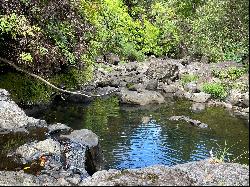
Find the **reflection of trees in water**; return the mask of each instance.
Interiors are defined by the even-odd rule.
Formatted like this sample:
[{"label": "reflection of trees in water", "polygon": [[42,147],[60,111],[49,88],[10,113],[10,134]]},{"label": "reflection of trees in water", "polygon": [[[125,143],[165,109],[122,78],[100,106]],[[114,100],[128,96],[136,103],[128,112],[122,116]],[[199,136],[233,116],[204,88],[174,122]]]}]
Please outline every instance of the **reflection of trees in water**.
[{"label": "reflection of trees in water", "polygon": [[97,99],[87,107],[84,113],[84,118],[83,123],[84,121],[84,127],[92,130],[96,130],[106,132],[108,125],[109,118],[115,117],[119,117],[119,104],[118,99],[114,97],[110,97],[110,98],[104,100],[100,99]]},{"label": "reflection of trees in water", "polygon": [[[159,163],[172,165],[177,163],[181,163],[205,158],[209,156],[209,151],[214,147],[215,149],[217,143],[223,146],[226,139],[229,146],[241,140],[243,140],[229,151],[236,156],[240,154],[249,147],[248,138],[248,130],[245,126],[245,121],[230,116],[228,112],[220,108],[209,108],[200,113],[192,113],[190,109],[191,104],[188,102],[179,101],[174,104],[154,108],[152,109],[123,110],[119,105],[117,98],[109,98],[107,99],[98,99],[88,105],[72,104],[64,104],[54,105],[45,111],[46,119],[50,118],[54,122],[60,122],[69,125],[74,129],[86,128],[91,130],[99,136],[107,163],[112,168],[119,166],[121,167],[129,164],[128,161],[135,160],[129,165],[136,164],[133,166],[146,164],[151,165],[150,162],[155,163],[158,158]],[[209,129],[199,129],[181,121],[175,122],[167,119],[174,115],[185,115],[203,122],[209,125]],[[150,154],[148,154],[146,149],[151,150]],[[243,164],[249,162],[243,160]],[[146,153],[149,155],[144,156]]]}]

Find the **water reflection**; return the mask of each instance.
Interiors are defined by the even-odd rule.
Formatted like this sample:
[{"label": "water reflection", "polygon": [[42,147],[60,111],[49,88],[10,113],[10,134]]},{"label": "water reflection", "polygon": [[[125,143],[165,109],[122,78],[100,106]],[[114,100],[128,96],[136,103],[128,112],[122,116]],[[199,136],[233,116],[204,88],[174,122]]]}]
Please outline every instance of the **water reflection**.
[{"label": "water reflection", "polygon": [[[207,109],[200,113],[193,113],[190,109],[191,103],[184,101],[177,102],[172,105],[162,105],[157,108],[152,109],[131,109],[120,107],[118,101],[113,98],[103,100],[99,99],[92,103],[86,106],[74,104],[59,104],[43,111],[38,112],[32,116],[42,118],[50,122],[60,122],[68,125],[75,129],[87,128],[93,131],[100,137],[100,141],[106,161],[106,169],[113,168],[121,169],[130,168],[139,168],[157,164],[172,165],[203,159],[209,157],[209,152],[212,148],[217,153],[219,149],[217,144],[221,146],[220,149],[225,147],[224,142],[227,141],[227,146],[232,146],[228,152],[232,154],[231,159],[238,157],[245,151],[249,151],[249,135],[248,128],[244,120],[233,117],[226,111],[221,108],[216,107]],[[209,125],[209,129],[201,129],[191,126],[184,122],[167,120],[171,115],[184,115],[203,122]],[[239,158],[237,162],[249,164],[248,153],[246,158]],[[236,146],[233,145],[237,142]]]}]

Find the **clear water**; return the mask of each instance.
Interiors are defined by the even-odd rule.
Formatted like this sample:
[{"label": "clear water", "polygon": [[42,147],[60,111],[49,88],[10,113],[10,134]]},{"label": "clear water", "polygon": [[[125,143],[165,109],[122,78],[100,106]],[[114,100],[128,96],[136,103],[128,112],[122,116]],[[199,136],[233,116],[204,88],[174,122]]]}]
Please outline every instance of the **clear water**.
[{"label": "clear water", "polygon": [[[91,130],[99,136],[105,160],[105,169],[111,168],[116,169],[139,168],[159,164],[170,166],[191,161],[201,160],[209,157],[211,149],[216,156],[223,155],[223,149],[227,148],[225,159],[243,164],[249,164],[249,126],[246,120],[241,119],[234,117],[227,111],[219,107],[215,107],[207,108],[203,111],[199,113],[193,113],[190,108],[192,103],[185,101],[170,102],[166,104],[143,107],[119,106],[118,101],[113,97],[108,99],[99,99],[87,105],[68,103],[58,103],[45,108],[37,110],[32,109],[26,110],[27,114],[41,119],[45,119],[48,123],[59,122],[66,124],[74,129],[79,129],[86,128]],[[201,129],[181,121],[171,121],[167,119],[174,115],[184,115],[208,124],[209,128],[205,129]]]}]

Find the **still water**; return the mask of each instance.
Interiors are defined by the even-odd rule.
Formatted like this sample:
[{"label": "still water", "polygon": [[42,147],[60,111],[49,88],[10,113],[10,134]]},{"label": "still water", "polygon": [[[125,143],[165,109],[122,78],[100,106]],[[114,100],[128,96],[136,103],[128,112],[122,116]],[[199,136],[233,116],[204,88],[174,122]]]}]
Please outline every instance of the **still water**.
[{"label": "still water", "polygon": [[[249,164],[249,126],[246,120],[241,119],[234,117],[227,111],[219,107],[206,108],[203,112],[195,113],[190,110],[191,103],[187,101],[176,101],[161,105],[153,105],[144,107],[120,106],[116,98],[109,98],[107,99],[98,99],[86,105],[69,103],[58,103],[45,108],[37,110],[33,109],[27,109],[26,113],[31,116],[45,120],[49,123],[58,122],[66,124],[74,129],[79,129],[86,128],[91,130],[99,136],[105,160],[105,169],[111,168],[116,169],[139,168],[159,164],[170,166],[191,161],[201,160],[210,157],[210,152],[212,149],[213,154],[219,156],[226,155],[224,159],[245,164]],[[202,122],[208,124],[208,129],[201,129],[193,126],[183,121],[170,121],[168,118],[175,115],[184,115]]]}]

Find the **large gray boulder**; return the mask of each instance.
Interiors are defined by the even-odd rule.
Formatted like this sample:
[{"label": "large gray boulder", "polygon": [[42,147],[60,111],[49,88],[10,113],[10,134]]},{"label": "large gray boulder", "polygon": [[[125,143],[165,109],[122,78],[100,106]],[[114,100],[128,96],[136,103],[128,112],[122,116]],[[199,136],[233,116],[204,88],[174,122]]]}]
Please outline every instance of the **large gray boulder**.
[{"label": "large gray boulder", "polygon": [[178,78],[179,74],[179,70],[177,65],[170,60],[155,60],[151,62],[148,69],[146,73],[147,77],[154,80],[158,80],[165,83],[166,82],[169,80],[173,81],[174,80]]},{"label": "large gray boulder", "polygon": [[190,98],[190,100],[198,103],[203,103],[209,101],[207,100],[211,98],[211,95],[203,92],[199,92],[201,93],[193,93]]},{"label": "large gray boulder", "polygon": [[11,130],[19,128],[23,128],[29,126],[35,126],[33,125],[40,126],[46,126],[46,122],[43,120],[36,119],[32,117],[28,117],[25,113],[14,101],[10,99],[10,95],[7,90],[1,89],[0,90],[0,129],[6,129]]},{"label": "large gray boulder", "polygon": [[223,185],[228,186],[249,186],[249,167],[234,163],[214,163],[213,160],[208,159],[208,160],[197,161],[184,164],[180,164],[175,166],[170,167],[159,165],[144,168],[140,169],[129,169],[121,171],[112,169],[108,170],[99,171],[90,177],[83,180],[80,184],[82,186],[212,186],[219,186]]},{"label": "large gray boulder", "polygon": [[[93,172],[97,171],[101,169],[102,169],[103,156],[101,153],[101,148],[99,142],[98,136],[90,130],[86,129],[82,129],[80,130],[76,130],[72,132],[68,135],[61,135],[62,138],[70,139],[69,140],[74,143],[79,143],[86,146],[86,155],[85,157],[87,166],[86,167]],[[72,162],[75,162],[73,159]]]},{"label": "large gray boulder", "polygon": [[121,89],[121,90],[118,95],[120,98],[120,102],[122,103],[138,105],[156,104],[160,104],[165,102],[164,97],[158,92],[154,91],[144,90],[140,92],[127,90],[128,89]]}]

